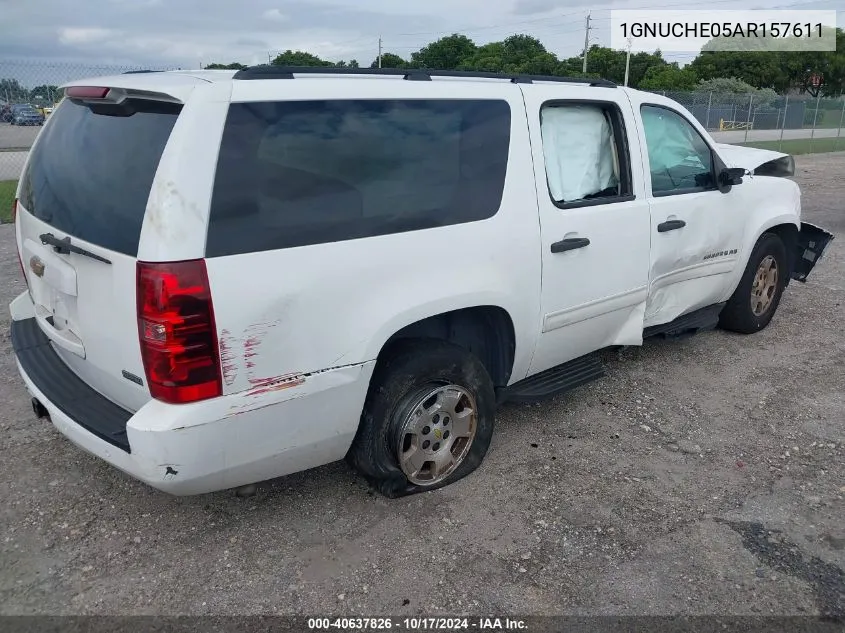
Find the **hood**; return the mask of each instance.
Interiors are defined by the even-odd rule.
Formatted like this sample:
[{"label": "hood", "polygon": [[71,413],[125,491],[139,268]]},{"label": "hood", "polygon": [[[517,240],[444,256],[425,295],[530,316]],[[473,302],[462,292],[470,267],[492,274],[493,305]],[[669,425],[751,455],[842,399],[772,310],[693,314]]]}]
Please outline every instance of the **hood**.
[{"label": "hood", "polygon": [[717,151],[728,167],[741,167],[753,172],[757,168],[764,164],[789,156],[788,154],[775,151],[754,148],[728,144],[716,144]]}]

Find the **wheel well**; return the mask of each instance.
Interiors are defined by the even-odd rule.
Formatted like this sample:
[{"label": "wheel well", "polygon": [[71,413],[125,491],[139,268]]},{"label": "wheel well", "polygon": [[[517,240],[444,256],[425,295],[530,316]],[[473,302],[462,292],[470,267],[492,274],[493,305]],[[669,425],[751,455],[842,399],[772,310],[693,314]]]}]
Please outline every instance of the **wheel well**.
[{"label": "wheel well", "polygon": [[509,381],[513,366],[515,354],[515,333],[511,318],[505,310],[497,306],[479,306],[447,312],[432,316],[409,325],[396,332],[383,346],[380,358],[388,351],[390,346],[400,339],[415,338],[424,338],[445,340],[465,348],[476,356],[486,368],[495,386],[505,386]]},{"label": "wheel well", "polygon": [[797,254],[798,240],[798,229],[792,224],[781,224],[769,228],[765,232],[777,235],[783,242],[786,250],[787,258],[788,273],[786,277],[787,286],[795,267],[795,259]]}]

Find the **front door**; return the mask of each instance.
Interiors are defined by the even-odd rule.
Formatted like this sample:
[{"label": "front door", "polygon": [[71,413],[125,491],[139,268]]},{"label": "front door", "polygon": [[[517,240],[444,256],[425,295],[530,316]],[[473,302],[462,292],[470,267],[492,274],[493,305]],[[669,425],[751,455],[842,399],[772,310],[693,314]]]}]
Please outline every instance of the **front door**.
[{"label": "front door", "polygon": [[737,187],[723,194],[716,186],[716,157],[703,132],[681,111],[667,105],[635,101],[634,106],[639,111],[642,123],[640,136],[646,162],[651,221],[651,250],[648,301],[644,325],[650,326],[669,322],[682,315],[718,302],[724,295],[732,273],[740,261],[745,212],[741,207],[743,193]]},{"label": "front door", "polygon": [[638,159],[631,160],[628,135],[635,133],[636,127],[629,101],[622,90],[599,91],[585,86],[553,84],[522,85],[528,113],[540,217],[542,253],[541,332],[529,372],[536,373],[609,345],[632,345],[641,344],[648,279],[650,223],[642,170]]}]

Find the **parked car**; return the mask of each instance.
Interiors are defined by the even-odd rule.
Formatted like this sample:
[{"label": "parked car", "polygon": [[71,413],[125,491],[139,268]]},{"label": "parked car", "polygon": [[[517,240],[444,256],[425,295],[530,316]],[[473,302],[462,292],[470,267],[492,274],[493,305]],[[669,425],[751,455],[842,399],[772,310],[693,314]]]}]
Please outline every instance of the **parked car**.
[{"label": "parked car", "polygon": [[11,107],[10,116],[10,124],[19,126],[36,125],[43,125],[45,121],[45,117],[43,113],[30,104],[16,104]]},{"label": "parked car", "polygon": [[793,159],[788,154],[715,143],[688,110],[670,99],[593,79],[538,78],[425,71],[256,68],[243,70],[131,74],[74,82],[33,144],[16,195],[17,244],[28,289],[11,303],[13,348],[35,412],[84,449],[154,487],[178,495],[238,487],[346,458],[388,497],[439,488],[475,471],[488,451],[498,403],[544,399],[602,376],[599,349],[641,345],[647,337],[684,335],[716,327],[750,335],[768,326],[791,279],[805,282],[833,235],[803,221]]}]

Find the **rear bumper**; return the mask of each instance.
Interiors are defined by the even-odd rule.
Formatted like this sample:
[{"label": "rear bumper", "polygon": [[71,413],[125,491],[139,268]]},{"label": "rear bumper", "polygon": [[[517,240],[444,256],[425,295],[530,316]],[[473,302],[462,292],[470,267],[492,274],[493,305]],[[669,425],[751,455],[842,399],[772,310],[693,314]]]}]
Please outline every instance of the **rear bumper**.
[{"label": "rear bumper", "polygon": [[200,494],[266,480],[339,460],[345,455],[355,435],[374,363],[349,366],[309,375],[288,389],[247,391],[188,405],[169,405],[152,399],[135,413],[126,411],[86,385],[62,362],[31,319],[13,320],[12,335],[18,369],[29,393],[46,409],[54,426],[76,445],[132,476],[160,490],[177,495]]},{"label": "rear bumper", "polygon": [[60,359],[34,318],[12,321],[11,338],[20,371],[27,376],[43,395],[38,401],[46,400],[70,419],[76,420],[85,430],[106,442],[126,452],[130,451],[126,429],[132,413],[118,406],[98,393],[76,376]]}]

